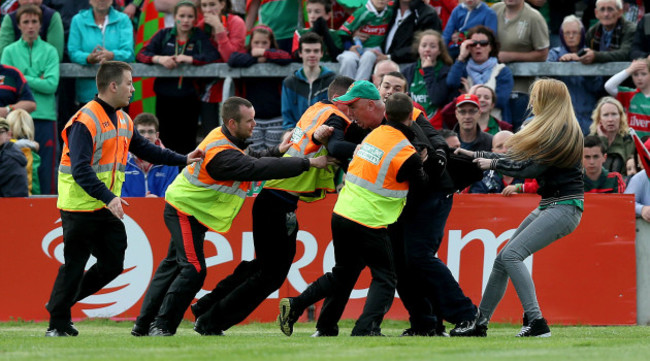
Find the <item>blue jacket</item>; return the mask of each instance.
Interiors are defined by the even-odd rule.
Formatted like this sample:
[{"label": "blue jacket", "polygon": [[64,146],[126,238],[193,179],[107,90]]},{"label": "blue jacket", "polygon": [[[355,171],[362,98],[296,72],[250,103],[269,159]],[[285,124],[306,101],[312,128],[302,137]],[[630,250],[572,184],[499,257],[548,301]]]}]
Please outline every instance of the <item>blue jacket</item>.
[{"label": "blue jacket", "polygon": [[178,175],[179,171],[177,166],[161,165],[153,164],[147,175],[136,165],[136,161],[134,155],[129,153],[125,171],[125,181],[122,188],[122,197],[145,197],[148,191],[159,197],[164,197],[167,188]]},{"label": "blue jacket", "polygon": [[[134,33],[132,24],[128,16],[111,7],[108,16],[108,23],[103,33],[95,23],[92,9],[83,10],[73,17],[68,40],[68,51],[71,61],[78,64],[87,65],[87,56],[99,45],[114,53],[114,61],[133,62],[135,58],[134,47]],[[83,104],[93,99],[97,91],[95,78],[76,78],[76,100]]]},{"label": "blue jacket", "polygon": [[[446,45],[448,45],[454,32],[465,32],[477,25],[483,25],[491,29],[497,37],[497,17],[495,12],[488,6],[482,2],[470,13],[468,8],[463,4],[460,4],[454,8],[450,16],[443,32],[443,37]],[[469,12],[470,14],[469,19],[465,20]]]},{"label": "blue jacket", "polygon": [[283,129],[293,129],[304,112],[312,105],[320,101],[328,99],[327,94],[328,87],[336,76],[336,74],[324,66],[321,66],[321,72],[318,78],[310,85],[306,78],[302,67],[293,74],[285,78],[283,82],[281,97],[281,102],[283,122]]},{"label": "blue jacket", "polygon": [[[497,98],[496,107],[502,110],[502,120],[512,124],[509,102],[514,84],[514,78],[511,70],[506,65],[499,73],[496,77],[496,85],[495,90]],[[468,74],[466,69],[467,63],[458,60],[452,65],[447,78],[447,84],[450,89],[459,89],[461,85],[461,78],[463,77],[467,78]]]},{"label": "blue jacket", "polygon": [[[597,77],[570,76],[554,77],[565,83],[569,91],[573,105],[576,117],[585,135],[589,134],[589,127],[592,123],[591,115],[593,110],[596,106],[598,99],[603,95],[604,77]],[[560,57],[568,53],[568,50],[562,46],[551,48],[547,57],[547,62],[558,62]]]}]

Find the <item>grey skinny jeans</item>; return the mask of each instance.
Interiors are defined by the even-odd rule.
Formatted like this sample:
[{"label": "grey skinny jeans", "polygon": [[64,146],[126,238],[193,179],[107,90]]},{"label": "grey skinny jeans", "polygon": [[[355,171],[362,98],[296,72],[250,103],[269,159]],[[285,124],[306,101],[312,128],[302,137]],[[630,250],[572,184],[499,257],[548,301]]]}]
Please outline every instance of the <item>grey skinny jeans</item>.
[{"label": "grey skinny jeans", "polygon": [[583,213],[577,206],[561,204],[559,205],[552,205],[541,211],[538,207],[530,213],[526,219],[522,222],[504,248],[499,253],[496,258],[479,307],[482,315],[482,320],[489,320],[505,292],[508,280],[510,278],[517,293],[525,313],[530,321],[541,318],[542,314],[537,299],[533,280],[523,261],[532,254],[544,248],[559,239],[571,233],[579,224]]}]

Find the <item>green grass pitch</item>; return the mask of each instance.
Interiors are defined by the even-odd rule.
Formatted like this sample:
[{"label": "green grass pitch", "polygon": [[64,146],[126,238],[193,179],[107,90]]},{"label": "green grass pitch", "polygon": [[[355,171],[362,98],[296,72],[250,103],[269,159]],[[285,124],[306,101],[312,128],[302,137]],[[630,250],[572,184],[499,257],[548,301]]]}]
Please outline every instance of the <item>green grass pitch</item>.
[{"label": "green grass pitch", "polygon": [[572,327],[551,325],[552,337],[543,339],[521,339],[513,337],[519,330],[519,325],[507,324],[490,325],[487,338],[398,337],[408,323],[399,321],[385,321],[381,331],[389,337],[349,337],[353,321],[341,321],[341,336],[326,338],[311,338],[315,323],[297,323],[292,337],[285,337],[274,323],[255,323],[233,327],[222,337],[202,337],[193,331],[191,323],[183,321],[176,336],[166,338],[134,337],[129,334],[133,322],[116,322],[104,320],[93,320],[76,323],[80,333],[79,337],[44,338],[47,323],[17,322],[0,323],[0,360],[182,360],[266,360],[270,361],[369,360],[373,361],[390,360],[482,360],[514,360],[519,361],[542,360],[613,360],[617,361],[638,360],[650,360],[650,327],[637,326],[607,327],[594,327],[586,326]]}]

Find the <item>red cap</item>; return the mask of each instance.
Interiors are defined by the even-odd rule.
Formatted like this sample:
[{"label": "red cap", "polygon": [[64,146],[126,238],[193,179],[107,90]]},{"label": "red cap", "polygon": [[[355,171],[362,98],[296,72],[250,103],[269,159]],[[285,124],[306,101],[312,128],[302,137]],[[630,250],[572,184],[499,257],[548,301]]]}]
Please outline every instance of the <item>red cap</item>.
[{"label": "red cap", "polygon": [[474,105],[479,108],[480,108],[479,100],[477,96],[472,94],[465,94],[458,96],[456,99],[456,105],[457,107],[463,104],[469,103]]}]

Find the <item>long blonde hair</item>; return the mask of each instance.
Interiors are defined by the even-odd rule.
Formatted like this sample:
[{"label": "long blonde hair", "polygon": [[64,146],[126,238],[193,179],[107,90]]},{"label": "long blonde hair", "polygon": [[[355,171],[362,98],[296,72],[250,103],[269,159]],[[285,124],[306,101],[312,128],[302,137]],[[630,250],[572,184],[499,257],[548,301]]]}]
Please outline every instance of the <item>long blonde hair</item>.
[{"label": "long blonde hair", "polygon": [[618,135],[624,136],[628,134],[629,130],[627,115],[621,103],[616,99],[610,96],[607,96],[600,99],[596,107],[593,111],[591,116],[592,122],[589,129],[591,134],[598,134],[597,131],[600,124],[600,120],[601,116],[602,108],[605,104],[610,104],[614,105],[617,109],[619,113],[619,126]]},{"label": "long blonde hair", "polygon": [[581,129],[575,116],[569,92],[565,84],[555,79],[541,79],[534,82],[531,88],[529,105],[535,117],[525,127],[507,141],[506,146],[510,148],[509,155],[512,159],[520,161],[531,159],[543,164],[564,168],[568,168],[580,163],[583,151],[583,137]]},{"label": "long blonde hair", "polygon": [[15,109],[7,115],[6,119],[10,126],[12,132],[15,139],[28,139],[34,142],[35,127],[32,118],[28,112],[22,109]]}]

